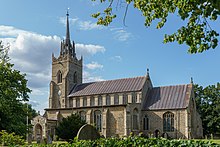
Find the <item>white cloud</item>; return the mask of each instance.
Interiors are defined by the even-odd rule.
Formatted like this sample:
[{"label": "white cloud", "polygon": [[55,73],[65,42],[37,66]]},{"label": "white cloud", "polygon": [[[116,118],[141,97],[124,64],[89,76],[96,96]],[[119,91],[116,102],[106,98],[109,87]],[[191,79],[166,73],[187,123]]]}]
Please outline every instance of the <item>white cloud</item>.
[{"label": "white cloud", "polygon": [[98,63],[93,61],[92,63],[89,63],[84,66],[87,67],[89,69],[93,70],[98,69],[102,69],[103,67],[104,66]]},{"label": "white cloud", "polygon": [[[99,29],[99,30],[104,28],[103,26],[99,25],[98,25],[95,23],[91,21],[85,21],[81,20],[77,17],[75,18],[69,18],[69,24],[72,25],[76,25],[78,26],[80,30],[88,30]],[[66,17],[60,17],[59,20],[59,22],[65,26],[66,26]]]},{"label": "white cloud", "polygon": [[85,55],[83,56],[93,55],[99,52],[104,53],[106,49],[105,48],[104,46],[97,45],[87,44],[89,45],[81,44],[76,44],[76,52],[78,56]]},{"label": "white cloud", "polygon": [[[37,109],[43,112],[43,108],[48,107],[48,93],[49,83],[51,79],[51,56],[53,51],[57,55],[59,54],[60,44],[61,38],[57,36],[48,36],[24,30],[18,29],[12,26],[8,26],[0,25],[0,39],[5,44],[9,43],[10,45],[9,55],[13,64],[14,62],[14,68],[19,70],[23,73],[26,73],[28,81],[28,86],[33,90],[30,96],[32,100],[32,96],[34,99],[33,103]],[[81,56],[90,56],[100,52],[102,53],[106,50],[104,46],[89,44],[85,44],[79,43],[81,44],[76,44],[76,53]],[[93,76],[88,73],[86,77],[84,77],[85,81],[98,81],[103,79],[98,76]],[[40,104],[38,106],[37,102]]]},{"label": "white cloud", "polygon": [[[69,18],[69,23],[70,25],[74,25],[76,23],[78,23],[76,22],[80,19],[76,17],[77,18]],[[66,17],[60,17],[59,20],[59,22],[65,26],[66,28]]]},{"label": "white cloud", "polygon": [[79,21],[79,26],[81,30],[88,30],[99,29],[103,29],[103,26],[98,25],[95,23],[90,22],[92,21]]},{"label": "white cloud", "polygon": [[83,82],[85,83],[99,81],[104,81],[104,79],[100,76],[95,76],[88,72],[84,71],[83,74]]},{"label": "white cloud", "polygon": [[[47,91],[47,87],[46,89],[44,88],[33,88],[31,94],[35,96],[40,96],[47,95],[50,93]],[[49,88],[49,83],[48,85],[48,90]]]},{"label": "white cloud", "polygon": [[[10,42],[10,48],[9,53],[12,63],[15,63],[15,68],[27,74],[27,77],[29,81],[29,86],[32,88],[47,87],[49,82],[51,78],[51,56],[52,52],[59,54],[60,41],[61,41],[60,37],[56,36],[47,36],[27,31],[18,29],[11,26],[5,26],[1,25],[0,28],[0,38],[5,44]],[[98,45],[87,44],[76,44],[76,52],[78,56],[88,56],[93,55],[99,52],[103,53],[106,49],[102,46]]]},{"label": "white cloud", "polygon": [[112,31],[115,39],[119,41],[126,41],[131,38],[133,37],[133,35],[125,30],[126,29],[120,28],[111,28],[110,31]]},{"label": "white cloud", "polygon": [[[9,55],[11,59],[11,62],[15,64],[15,68],[21,71],[22,72],[27,74],[28,84],[31,88],[41,87],[48,86],[48,85],[44,83],[48,83],[50,79],[48,75],[50,75],[51,57],[52,52],[56,49],[55,51],[58,51],[60,40],[60,38],[56,36],[46,36],[39,34],[23,30],[18,29],[11,26],[0,26],[0,40],[1,40],[5,43],[9,43],[10,45]],[[4,37],[7,36],[7,38]]]},{"label": "white cloud", "polygon": [[120,56],[113,56],[115,57],[111,57],[111,61],[112,60],[119,62],[122,61],[122,57]]},{"label": "white cloud", "polygon": [[14,28],[15,27],[9,26],[0,25],[0,36],[8,37],[12,37],[17,36],[22,33],[26,33],[26,31]]},{"label": "white cloud", "polygon": [[40,103],[34,100],[30,100],[29,103],[30,104],[34,107],[36,107],[40,105]]}]

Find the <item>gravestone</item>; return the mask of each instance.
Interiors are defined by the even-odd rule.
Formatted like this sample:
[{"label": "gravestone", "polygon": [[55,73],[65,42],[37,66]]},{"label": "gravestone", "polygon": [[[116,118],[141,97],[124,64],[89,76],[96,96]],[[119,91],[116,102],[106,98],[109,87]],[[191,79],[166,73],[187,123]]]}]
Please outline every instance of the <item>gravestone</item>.
[{"label": "gravestone", "polygon": [[51,139],[50,135],[48,135],[47,140],[47,144],[52,144],[52,137]]},{"label": "gravestone", "polygon": [[87,124],[86,124],[82,126],[79,130],[77,134],[77,138],[80,140],[95,140],[101,137],[100,136],[100,135],[94,127],[94,126]]}]

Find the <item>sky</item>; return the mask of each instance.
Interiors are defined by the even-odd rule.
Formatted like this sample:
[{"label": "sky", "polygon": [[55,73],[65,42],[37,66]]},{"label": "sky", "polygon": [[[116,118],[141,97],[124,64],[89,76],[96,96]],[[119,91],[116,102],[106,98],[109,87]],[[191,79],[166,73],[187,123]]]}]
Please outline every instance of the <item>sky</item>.
[{"label": "sky", "polygon": [[[0,19],[0,38],[6,46],[8,43],[10,47],[9,55],[14,66],[14,68],[26,74],[28,81],[28,87],[33,91],[30,95],[30,103],[35,109],[43,114],[45,108],[49,107],[48,101],[49,93],[49,85],[51,78],[51,64],[52,52],[57,57],[59,54],[61,40],[65,38],[66,12],[69,7],[70,28],[71,38],[76,44],[76,52],[78,57],[83,56],[83,82],[98,81],[143,76],[145,75],[148,67],[150,71],[150,76],[154,87],[163,86],[185,84],[189,83],[192,76],[194,83],[204,86],[213,85],[220,81],[220,45],[214,49],[197,54],[191,54],[187,53],[187,46],[174,43],[163,44],[163,40],[164,34],[170,34],[175,32],[178,28],[184,24],[174,13],[168,17],[168,21],[162,29],[157,30],[154,22],[149,28],[144,26],[144,18],[139,11],[130,6],[126,18],[126,27],[123,23],[124,9],[124,3],[115,11],[117,17],[111,25],[106,27],[96,25],[96,19],[92,18],[91,14],[104,10],[106,5],[100,5],[99,2],[93,2],[89,0],[36,0],[38,1],[22,0],[16,1],[12,0],[1,0]],[[215,22],[210,22],[211,27],[220,33],[219,20]]]}]

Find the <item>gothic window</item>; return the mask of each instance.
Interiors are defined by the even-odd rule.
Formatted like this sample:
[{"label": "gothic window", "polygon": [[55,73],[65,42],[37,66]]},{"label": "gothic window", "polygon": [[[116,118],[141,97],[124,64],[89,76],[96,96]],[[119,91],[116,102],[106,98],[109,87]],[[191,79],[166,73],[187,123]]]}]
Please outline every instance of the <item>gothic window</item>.
[{"label": "gothic window", "polygon": [[77,83],[77,72],[75,72],[74,75],[73,79],[74,77],[74,83]]},{"label": "gothic window", "polygon": [[94,106],[95,105],[95,101],[94,97],[90,97],[90,106]]},{"label": "gothic window", "polygon": [[123,104],[127,104],[127,94],[125,92],[123,95]]},{"label": "gothic window", "polygon": [[132,103],[136,103],[137,101],[137,94],[136,93],[132,93]]},{"label": "gothic window", "polygon": [[85,97],[83,97],[83,105],[84,107],[87,106],[87,98]]},{"label": "gothic window", "polygon": [[149,130],[149,119],[147,115],[145,115],[143,119],[143,129],[145,130]]},{"label": "gothic window", "polygon": [[69,106],[72,107],[73,107],[73,99],[69,99]]},{"label": "gothic window", "polygon": [[60,70],[59,70],[57,74],[57,83],[62,83],[62,74]]},{"label": "gothic window", "polygon": [[84,111],[80,111],[79,115],[80,115],[81,120],[87,121],[86,120],[86,112]]},{"label": "gothic window", "polygon": [[106,95],[106,105],[110,105],[110,100],[111,102],[110,98],[110,95]]},{"label": "gothic window", "polygon": [[174,130],[174,114],[170,112],[167,112],[163,114],[163,128],[164,132],[173,132]]},{"label": "gothic window", "polygon": [[80,107],[80,99],[78,98],[76,98],[76,107]]},{"label": "gothic window", "polygon": [[114,104],[119,104],[119,96],[120,95],[116,94],[114,96]]},{"label": "gothic window", "polygon": [[138,110],[136,107],[133,112],[133,117],[132,121],[133,123],[132,122],[133,126],[133,130],[138,130]]},{"label": "gothic window", "polygon": [[98,97],[98,106],[101,106],[102,104],[102,96],[100,94]]},{"label": "gothic window", "polygon": [[95,112],[94,110],[94,121],[96,129],[100,132],[102,131],[102,115],[100,110],[96,110]]}]

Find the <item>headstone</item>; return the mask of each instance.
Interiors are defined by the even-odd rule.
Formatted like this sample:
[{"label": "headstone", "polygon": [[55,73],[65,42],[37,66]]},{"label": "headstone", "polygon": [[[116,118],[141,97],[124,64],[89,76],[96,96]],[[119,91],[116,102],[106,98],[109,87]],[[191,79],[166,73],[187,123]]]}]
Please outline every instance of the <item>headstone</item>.
[{"label": "headstone", "polygon": [[47,144],[52,144],[52,137],[51,139],[50,135],[48,135],[47,140]]},{"label": "headstone", "polygon": [[77,134],[77,138],[80,140],[95,140],[101,137],[100,136],[100,135],[94,127],[94,126],[87,124],[86,124],[82,126],[79,130]]},{"label": "headstone", "polygon": [[28,134],[28,144],[31,144],[32,142],[32,134]]},{"label": "headstone", "polygon": [[164,133],[164,138],[168,139],[168,134],[166,133]]},{"label": "headstone", "polygon": [[41,143],[41,137],[39,136],[37,136],[36,140],[38,145],[39,144]]}]

